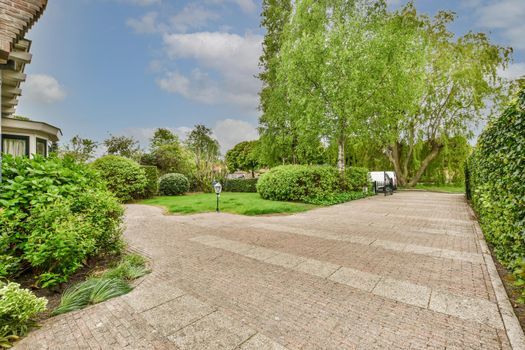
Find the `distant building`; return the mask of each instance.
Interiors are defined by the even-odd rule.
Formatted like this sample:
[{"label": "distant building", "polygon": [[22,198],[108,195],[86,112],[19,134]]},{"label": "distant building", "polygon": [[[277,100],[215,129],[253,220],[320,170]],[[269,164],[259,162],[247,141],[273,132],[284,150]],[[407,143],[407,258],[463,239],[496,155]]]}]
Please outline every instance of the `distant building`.
[{"label": "distant building", "polygon": [[15,109],[18,103],[18,98],[22,93],[21,84],[26,78],[24,71],[25,65],[30,63],[32,56],[29,52],[32,42],[24,38],[27,32],[40,17],[46,8],[47,0],[11,0],[7,1],[0,1],[0,104],[1,108],[0,139],[1,152],[18,156],[38,154],[47,155],[52,142],[57,142],[61,134],[60,129],[47,123],[14,118]]}]

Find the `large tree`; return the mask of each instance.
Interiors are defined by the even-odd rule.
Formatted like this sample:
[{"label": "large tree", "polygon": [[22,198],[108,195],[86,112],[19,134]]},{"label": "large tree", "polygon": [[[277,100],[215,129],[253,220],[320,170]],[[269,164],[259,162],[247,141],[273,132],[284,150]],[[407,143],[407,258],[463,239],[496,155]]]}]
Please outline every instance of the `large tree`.
[{"label": "large tree", "polygon": [[[269,106],[264,107],[263,123],[271,116],[277,115],[285,131],[293,140],[318,152],[320,143],[336,143],[338,147],[337,166],[344,171],[345,163],[345,146],[349,138],[367,134],[371,125],[377,122],[375,117],[394,107],[398,108],[406,103],[406,98],[391,93],[412,85],[411,70],[406,68],[407,56],[418,55],[414,47],[419,44],[414,38],[415,27],[410,23],[403,23],[388,13],[384,1],[348,0],[301,0],[295,2],[295,10],[290,14],[281,34],[279,51],[275,58],[275,86],[269,94]],[[271,128],[265,127],[262,134],[271,132]]]},{"label": "large tree", "polygon": [[259,157],[259,147],[260,145],[258,141],[244,141],[239,143],[227,152],[225,156],[225,161],[228,168],[231,171],[241,170],[246,171],[250,171],[253,178],[255,175],[255,170],[259,168],[261,164]]},{"label": "large tree", "polygon": [[219,143],[212,135],[212,130],[204,125],[200,124],[195,125],[194,129],[189,132],[187,138],[185,142],[188,148],[195,153],[196,158],[196,162],[199,163],[202,161],[207,162],[213,162],[219,159],[220,153],[220,147]]},{"label": "large tree", "polygon": [[98,143],[92,140],[87,138],[83,138],[76,134],[70,141],[63,149],[61,152],[63,156],[72,158],[79,162],[86,162],[94,157],[96,150],[98,146]]},{"label": "large tree", "polygon": [[[418,94],[412,98],[412,110],[399,108],[384,116],[384,120],[389,122],[386,152],[398,176],[400,184],[414,186],[434,159],[442,152],[446,140],[458,136],[468,137],[472,135],[472,129],[487,110],[500,107],[506,95],[507,85],[497,74],[498,68],[507,64],[512,50],[491,43],[485,34],[470,32],[458,38],[447,28],[455,17],[452,12],[440,11],[434,18],[418,15],[410,2],[402,13],[398,14],[403,18],[409,18],[418,22],[420,42],[424,44],[421,49],[424,54],[424,68],[413,78],[425,82]],[[416,163],[414,149],[416,145],[422,143],[430,150],[411,172],[410,165]]]}]

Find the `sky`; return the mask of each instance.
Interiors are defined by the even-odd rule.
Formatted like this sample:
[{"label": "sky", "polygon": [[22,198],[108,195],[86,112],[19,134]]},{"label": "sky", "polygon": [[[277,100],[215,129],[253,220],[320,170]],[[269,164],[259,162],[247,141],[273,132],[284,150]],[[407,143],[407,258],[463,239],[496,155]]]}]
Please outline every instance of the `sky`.
[{"label": "sky", "polygon": [[[23,91],[16,114],[47,122],[61,128],[64,135],[61,143],[66,143],[74,134],[101,142],[111,134],[133,136],[145,147],[154,130],[159,127],[169,128],[183,139],[195,124],[204,124],[211,128],[221,145],[223,153],[238,142],[257,138],[258,106],[258,92],[262,83],[256,78],[264,31],[260,26],[261,0],[49,0],[46,11],[27,36],[32,42],[33,62],[26,67],[27,79],[22,86]],[[488,32],[493,42],[514,49],[514,61],[502,75],[512,78],[525,74],[525,0],[417,0],[415,5],[419,11],[431,15],[444,8],[456,12],[457,19],[450,29],[460,36],[470,30]],[[390,0],[389,4],[393,8],[403,5],[406,1]]]}]

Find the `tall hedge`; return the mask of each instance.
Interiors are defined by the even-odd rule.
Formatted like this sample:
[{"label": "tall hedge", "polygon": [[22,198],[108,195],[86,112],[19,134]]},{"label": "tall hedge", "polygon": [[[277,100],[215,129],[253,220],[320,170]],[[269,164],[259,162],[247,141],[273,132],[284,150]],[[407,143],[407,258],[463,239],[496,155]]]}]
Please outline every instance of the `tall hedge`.
[{"label": "tall hedge", "polygon": [[468,171],[470,175],[470,183],[472,203],[475,210],[479,216],[480,223],[486,238],[491,244],[498,259],[515,274],[518,284],[525,284],[525,89],[522,89],[506,110],[499,118],[492,120],[482,133],[475,149],[468,161]]},{"label": "tall hedge", "polygon": [[150,198],[158,194],[158,187],[159,173],[158,168],[155,166],[142,165],[141,167],[144,171],[146,178],[147,182],[145,187],[144,190],[144,198]]}]

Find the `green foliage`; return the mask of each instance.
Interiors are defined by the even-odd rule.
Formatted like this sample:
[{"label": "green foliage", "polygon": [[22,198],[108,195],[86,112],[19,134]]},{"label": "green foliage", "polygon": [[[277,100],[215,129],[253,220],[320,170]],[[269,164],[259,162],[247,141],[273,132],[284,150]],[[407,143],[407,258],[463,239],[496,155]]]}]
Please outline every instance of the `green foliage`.
[{"label": "green foliage", "polygon": [[[515,275],[518,285],[525,286],[525,185],[525,89],[522,89],[501,116],[492,120],[482,133],[475,149],[468,162],[472,199],[472,203],[479,216],[481,226],[488,241],[493,245],[496,257]],[[525,300],[525,288],[522,295]]]},{"label": "green foliage", "polygon": [[72,159],[47,158],[37,157],[33,159],[5,156],[3,164],[4,181],[0,184],[0,231],[0,261],[4,262],[0,271],[0,277],[14,277],[23,269],[30,267],[42,286],[49,286],[64,281],[83,264],[87,257],[109,250],[118,250],[121,246],[120,238],[123,210],[117,201],[106,189],[98,174],[86,165],[75,163]]},{"label": "green foliage", "polygon": [[65,146],[61,153],[62,153],[64,157],[72,159],[78,162],[84,163],[94,157],[95,152],[98,147],[98,143],[90,139],[81,138],[78,134],[71,139],[69,144]]},{"label": "green foliage", "polygon": [[128,283],[123,280],[116,278],[112,279],[104,278],[92,278],[68,288],[64,293],[61,299],[60,305],[53,311],[53,315],[61,314],[81,309],[91,304],[96,304],[127,293],[132,290]]},{"label": "green foliage", "polygon": [[118,136],[110,135],[110,137],[103,142],[109,155],[115,155],[132,159],[137,160],[140,158],[141,153],[138,141],[132,137],[122,136]]},{"label": "green foliage", "polygon": [[132,289],[127,282],[131,281],[144,275],[150,272],[146,266],[146,260],[141,256],[135,254],[125,255],[115,267],[105,272],[100,276],[91,278],[81,283],[75,285],[67,289],[62,296],[60,304],[52,313],[56,315],[72,311],[81,309],[91,304],[95,304],[127,293]]},{"label": "green foliage", "polygon": [[336,168],[328,166],[285,165],[276,167],[261,176],[257,184],[257,190],[261,197],[265,199],[287,201],[308,201],[309,198],[324,198],[330,195],[334,192],[339,192],[340,186],[340,174]]},{"label": "green foliage", "polygon": [[212,137],[212,130],[204,125],[199,124],[195,125],[194,129],[189,133],[185,143],[190,150],[194,153],[198,163],[202,160],[210,162],[216,161],[220,155],[220,146],[217,140]]},{"label": "green foliage", "polygon": [[346,167],[343,179],[341,186],[344,191],[362,191],[364,187],[369,187],[371,181],[368,176],[368,169],[363,167]]},{"label": "green foliage", "polygon": [[225,157],[225,161],[228,168],[232,173],[238,170],[251,171],[253,176],[255,170],[260,167],[259,154],[259,141],[245,141],[236,145],[226,153]]},{"label": "green foliage", "polygon": [[172,173],[161,176],[159,180],[159,194],[168,196],[181,195],[189,191],[190,184],[186,176],[182,174],[175,173]]},{"label": "green foliage", "polygon": [[179,143],[179,138],[168,129],[164,128],[157,128],[154,133],[153,137],[150,141],[150,147],[153,151],[157,149],[158,147],[175,143]]},{"label": "green foliage", "polygon": [[38,313],[44,312],[48,301],[44,298],[38,298],[30,291],[26,289],[21,289],[19,284],[10,282],[6,284],[0,281],[0,348],[6,348],[10,347],[10,342],[17,339],[18,337],[26,334],[29,329],[34,323],[32,320]]},{"label": "green foliage", "polygon": [[141,166],[144,171],[147,181],[147,183],[144,189],[144,195],[143,193],[144,198],[150,198],[158,194],[158,182],[159,176],[158,167],[154,166],[143,165]]},{"label": "green foliage", "polygon": [[252,179],[229,179],[225,180],[224,185],[224,192],[252,192],[254,193],[258,191],[256,187],[258,181],[257,177]]},{"label": "green foliage", "polygon": [[333,205],[343,203],[354,200],[365,198],[373,193],[370,192],[368,193],[361,191],[357,191],[353,192],[336,192],[330,193],[321,197],[310,197],[306,199],[306,203],[324,206]]},{"label": "green foliage", "polygon": [[145,172],[137,162],[127,158],[118,156],[109,155],[97,159],[90,165],[101,174],[102,178],[106,181],[108,189],[115,194],[118,199],[124,202],[139,198],[143,196],[147,181],[145,174]]}]

